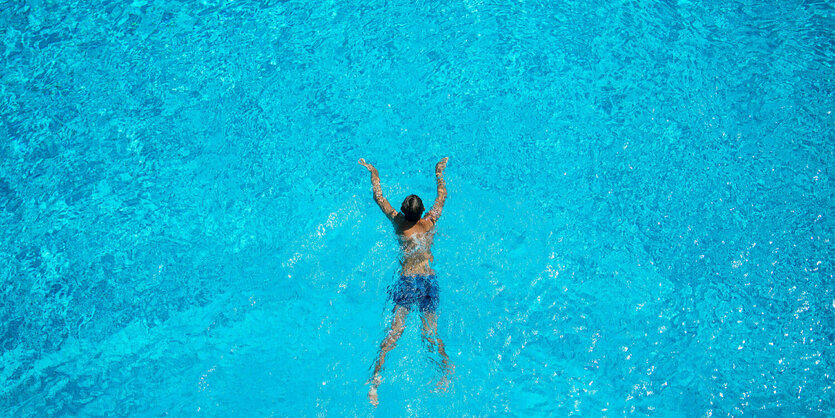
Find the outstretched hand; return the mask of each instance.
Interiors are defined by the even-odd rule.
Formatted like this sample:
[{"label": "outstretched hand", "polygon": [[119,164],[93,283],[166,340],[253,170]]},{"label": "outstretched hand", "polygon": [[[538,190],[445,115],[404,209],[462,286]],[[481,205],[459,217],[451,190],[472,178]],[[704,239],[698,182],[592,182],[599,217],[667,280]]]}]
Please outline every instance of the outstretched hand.
[{"label": "outstretched hand", "polygon": [[374,166],[368,163],[367,164],[363,158],[360,158],[358,162],[359,164],[364,166],[364,167],[370,171],[372,171],[374,170]]},{"label": "outstretched hand", "polygon": [[441,174],[442,174],[446,166],[448,159],[448,157],[443,157],[436,165],[436,174],[440,175]]}]

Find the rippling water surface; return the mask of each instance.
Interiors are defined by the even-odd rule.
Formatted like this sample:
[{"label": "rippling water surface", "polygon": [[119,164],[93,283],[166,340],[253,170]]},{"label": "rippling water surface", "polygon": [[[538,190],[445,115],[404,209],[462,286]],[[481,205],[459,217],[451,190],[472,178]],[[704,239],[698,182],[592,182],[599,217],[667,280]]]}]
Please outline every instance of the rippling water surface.
[{"label": "rippling water surface", "polygon": [[[638,415],[674,416],[787,415],[823,416],[833,414],[835,288],[833,284],[833,83],[835,10],[831,2],[544,1],[284,2],[135,0],[130,2],[7,1],[0,3],[0,299],[0,415],[349,416]],[[439,330],[457,370],[448,392],[433,392],[436,369],[421,343],[417,314],[388,360],[376,413],[365,399],[370,368],[391,313],[385,289],[397,278],[397,245],[385,218],[374,205],[361,156],[379,167],[385,193],[396,206],[410,192],[434,200],[433,164],[449,155],[447,205],[434,242],[440,292]]]}]

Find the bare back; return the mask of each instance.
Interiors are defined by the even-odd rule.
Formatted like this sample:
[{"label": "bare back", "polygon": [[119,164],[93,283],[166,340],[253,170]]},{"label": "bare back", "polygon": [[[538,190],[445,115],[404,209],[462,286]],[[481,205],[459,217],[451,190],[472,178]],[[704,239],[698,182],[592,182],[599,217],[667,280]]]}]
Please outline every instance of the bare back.
[{"label": "bare back", "polygon": [[398,214],[393,221],[395,226],[395,230],[401,249],[400,261],[401,265],[401,275],[420,275],[435,274],[430,265],[434,258],[431,251],[435,231],[434,224],[431,220],[425,218],[415,222],[406,221],[404,217]]}]

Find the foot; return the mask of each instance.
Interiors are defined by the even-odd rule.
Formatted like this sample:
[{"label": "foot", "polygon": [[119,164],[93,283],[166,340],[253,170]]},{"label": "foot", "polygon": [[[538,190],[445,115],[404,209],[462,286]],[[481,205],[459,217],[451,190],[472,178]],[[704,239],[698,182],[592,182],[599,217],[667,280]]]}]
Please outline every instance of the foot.
[{"label": "foot", "polygon": [[445,366],[445,371],[443,375],[436,385],[436,390],[444,392],[448,389],[453,373],[454,375],[455,367],[453,364],[450,363]]},{"label": "foot", "polygon": [[369,389],[368,396],[369,401],[374,407],[378,406],[378,401],[377,388],[373,386]]},{"label": "foot", "polygon": [[378,406],[378,400],[377,389],[381,382],[380,376],[373,376],[368,382],[371,386],[368,393],[368,397],[369,401],[374,407]]}]

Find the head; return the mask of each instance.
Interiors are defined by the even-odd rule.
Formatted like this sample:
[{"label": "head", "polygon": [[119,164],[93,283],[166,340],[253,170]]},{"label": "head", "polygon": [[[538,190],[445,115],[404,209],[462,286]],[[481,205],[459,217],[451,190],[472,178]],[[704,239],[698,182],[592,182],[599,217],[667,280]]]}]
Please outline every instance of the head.
[{"label": "head", "polygon": [[407,220],[412,222],[416,222],[420,219],[422,214],[424,210],[424,206],[421,199],[416,195],[410,195],[405,198],[401,206],[401,211],[406,219]]}]

